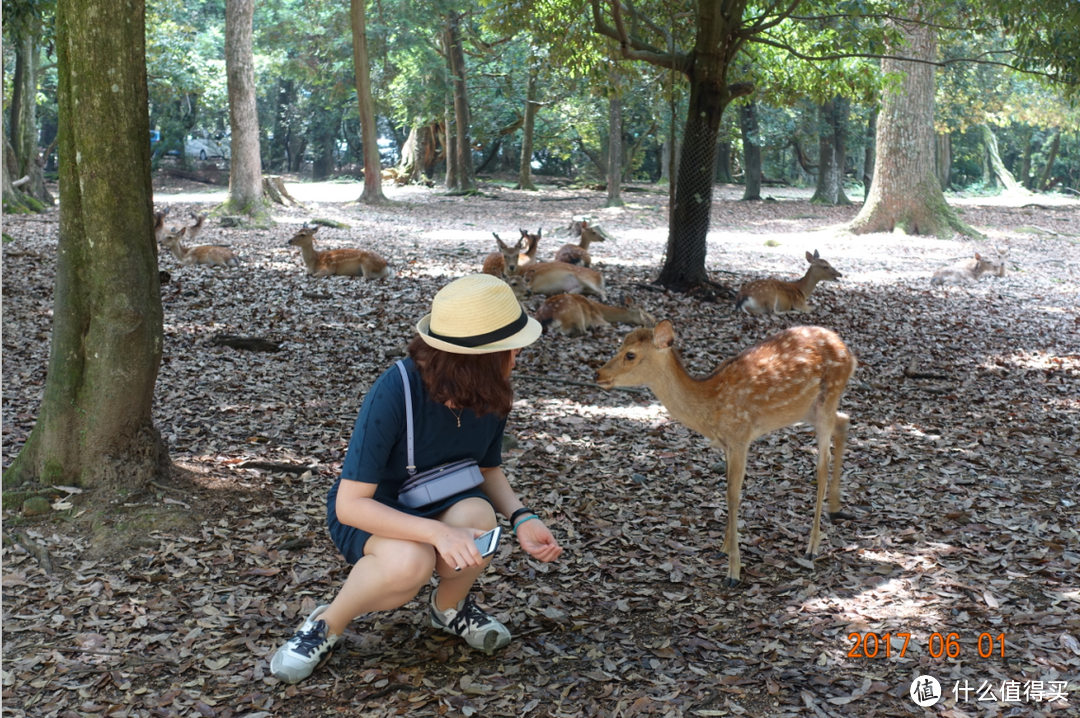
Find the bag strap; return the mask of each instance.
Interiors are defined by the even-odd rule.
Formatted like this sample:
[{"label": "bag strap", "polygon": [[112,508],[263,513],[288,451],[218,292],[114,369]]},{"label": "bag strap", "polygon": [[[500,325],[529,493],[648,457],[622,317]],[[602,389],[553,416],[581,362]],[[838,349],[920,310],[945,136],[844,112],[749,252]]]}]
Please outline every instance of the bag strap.
[{"label": "bag strap", "polygon": [[401,375],[403,382],[406,414],[407,442],[407,464],[406,468],[411,478],[416,472],[414,453],[414,437],[413,418],[410,383],[405,366],[402,360],[398,360],[396,365]]}]

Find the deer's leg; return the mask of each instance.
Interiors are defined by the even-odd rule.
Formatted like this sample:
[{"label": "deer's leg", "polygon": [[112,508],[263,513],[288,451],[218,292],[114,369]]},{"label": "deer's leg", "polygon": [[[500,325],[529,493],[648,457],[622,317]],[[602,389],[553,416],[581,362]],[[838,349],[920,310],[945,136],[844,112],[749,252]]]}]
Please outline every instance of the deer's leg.
[{"label": "deer's leg", "polygon": [[841,412],[836,412],[836,421],[832,434],[834,445],[834,453],[831,478],[829,486],[829,516],[831,520],[850,520],[856,517],[852,514],[840,511],[840,480],[844,455],[846,448],[849,423],[849,416]]},{"label": "deer's leg", "polygon": [[818,416],[815,422],[815,426],[819,452],[816,467],[817,487],[815,507],[808,550],[806,556],[807,560],[813,560],[818,551],[821,535],[820,528],[822,510],[828,484],[828,467],[830,451],[830,443],[833,427],[829,417]]},{"label": "deer's leg", "polygon": [[738,542],[738,515],[741,498],[742,485],[745,473],[748,445],[729,447],[725,453],[727,461],[727,502],[728,516],[723,551],[728,557],[729,565],[727,578],[723,583],[724,587],[732,588],[738,586],[740,582],[741,563]]}]

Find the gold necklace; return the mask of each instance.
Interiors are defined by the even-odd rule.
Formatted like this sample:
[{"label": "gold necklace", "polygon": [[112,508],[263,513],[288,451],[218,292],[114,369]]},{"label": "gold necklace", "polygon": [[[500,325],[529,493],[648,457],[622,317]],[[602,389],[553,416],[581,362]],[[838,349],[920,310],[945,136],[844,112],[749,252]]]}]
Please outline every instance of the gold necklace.
[{"label": "gold necklace", "polygon": [[455,417],[457,421],[457,428],[461,428],[461,415],[464,409],[460,409],[456,412],[448,406],[447,407]]}]

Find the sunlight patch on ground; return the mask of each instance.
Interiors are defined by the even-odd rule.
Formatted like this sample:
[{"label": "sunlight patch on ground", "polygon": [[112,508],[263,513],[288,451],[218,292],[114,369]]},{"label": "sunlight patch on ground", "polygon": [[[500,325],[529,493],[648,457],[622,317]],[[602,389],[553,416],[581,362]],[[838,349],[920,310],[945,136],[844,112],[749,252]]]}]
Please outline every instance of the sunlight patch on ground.
[{"label": "sunlight patch on ground", "polygon": [[535,408],[551,410],[561,416],[574,415],[601,420],[606,419],[628,419],[644,423],[652,423],[659,419],[668,420],[667,412],[659,402],[653,401],[647,406],[638,405],[622,407],[607,407],[581,403],[573,401],[554,398],[531,400],[520,400],[514,404],[530,404]]}]

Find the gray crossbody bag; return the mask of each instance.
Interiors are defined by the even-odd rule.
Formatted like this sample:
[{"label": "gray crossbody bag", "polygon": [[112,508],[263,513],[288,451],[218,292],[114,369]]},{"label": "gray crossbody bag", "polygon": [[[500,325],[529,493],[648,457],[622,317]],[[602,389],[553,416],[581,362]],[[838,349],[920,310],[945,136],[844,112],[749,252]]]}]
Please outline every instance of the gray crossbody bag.
[{"label": "gray crossbody bag", "polygon": [[414,432],[410,382],[403,362],[399,360],[396,364],[403,379],[406,415],[407,443],[407,470],[410,476],[403,483],[399,490],[398,499],[402,504],[411,508],[420,508],[463,492],[481,484],[484,480],[476,461],[467,459],[441,465],[422,472],[417,473],[414,452]]}]

